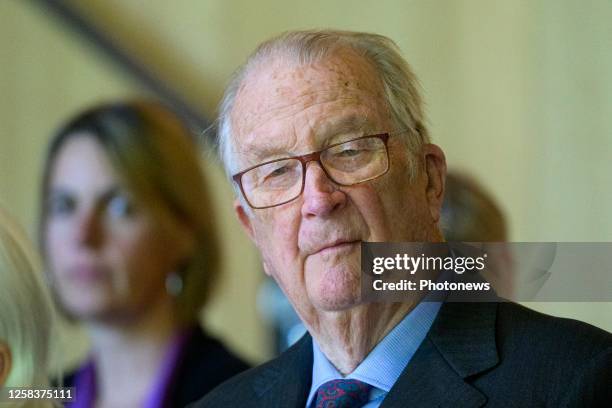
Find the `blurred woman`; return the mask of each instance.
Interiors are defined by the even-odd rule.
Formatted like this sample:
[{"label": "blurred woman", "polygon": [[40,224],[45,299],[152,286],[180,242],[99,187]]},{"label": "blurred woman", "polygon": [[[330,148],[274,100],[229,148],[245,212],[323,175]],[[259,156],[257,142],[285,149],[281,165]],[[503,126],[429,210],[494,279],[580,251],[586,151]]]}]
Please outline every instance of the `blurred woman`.
[{"label": "blurred woman", "polygon": [[91,339],[92,347],[89,359],[72,375],[67,377],[66,386],[77,386],[77,402],[73,407],[181,407],[201,397],[216,385],[246,368],[246,364],[201,330],[198,323],[200,309],[208,298],[218,270],[218,247],[209,194],[206,190],[196,146],[184,124],[168,109],[155,102],[135,101],[98,106],[77,116],[64,126],[51,142],[45,166],[40,232],[42,251],[48,266],[58,302],[67,315],[83,323]]},{"label": "blurred woman", "polygon": [[[41,275],[41,268],[33,249],[25,234],[9,216],[0,207],[0,387],[24,387],[39,389],[48,387],[49,357],[49,345],[54,319],[52,302]],[[25,401],[16,400],[11,406],[45,407],[51,406],[51,402]]]}]

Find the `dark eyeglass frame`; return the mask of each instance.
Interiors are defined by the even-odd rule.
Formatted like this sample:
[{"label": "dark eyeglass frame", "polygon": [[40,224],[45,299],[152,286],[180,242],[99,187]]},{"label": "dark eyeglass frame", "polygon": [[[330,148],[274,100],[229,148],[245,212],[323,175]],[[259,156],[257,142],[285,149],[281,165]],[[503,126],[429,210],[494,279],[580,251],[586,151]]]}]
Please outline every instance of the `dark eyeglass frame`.
[{"label": "dark eyeglass frame", "polygon": [[[233,175],[232,180],[237,183],[244,198],[250,207],[254,209],[265,209],[283,205],[296,199],[303,194],[305,185],[306,169],[307,163],[314,161],[318,162],[321,168],[329,179],[340,186],[351,186],[367,182],[382,176],[388,172],[390,167],[389,151],[388,146],[388,139],[391,133],[379,133],[381,134],[367,135],[333,144],[321,150],[298,156],[285,157],[258,164]],[[382,140],[385,148],[385,152],[387,160],[387,165],[385,171],[377,175],[354,183],[346,184],[337,182],[328,172],[325,166],[321,161],[321,154],[334,147],[366,138],[376,138]],[[292,159],[296,159],[300,161],[302,165],[302,178],[300,191],[296,196],[292,198],[277,204],[266,206],[254,206],[249,200],[242,184],[242,176],[246,173],[256,168],[273,163]]]}]

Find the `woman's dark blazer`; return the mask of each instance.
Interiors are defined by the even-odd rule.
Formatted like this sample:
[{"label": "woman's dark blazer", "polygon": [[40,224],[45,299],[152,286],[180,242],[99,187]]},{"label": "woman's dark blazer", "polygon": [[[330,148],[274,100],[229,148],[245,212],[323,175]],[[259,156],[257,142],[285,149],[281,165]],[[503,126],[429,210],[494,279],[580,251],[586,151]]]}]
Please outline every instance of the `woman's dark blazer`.
[{"label": "woman's dark blazer", "polygon": [[[250,367],[247,363],[227,349],[221,342],[205,333],[199,326],[193,332],[184,347],[178,360],[169,390],[166,394],[164,406],[170,408],[181,408],[201,398],[218,385]],[[76,371],[67,375],[64,379],[64,387],[73,387]]]}]

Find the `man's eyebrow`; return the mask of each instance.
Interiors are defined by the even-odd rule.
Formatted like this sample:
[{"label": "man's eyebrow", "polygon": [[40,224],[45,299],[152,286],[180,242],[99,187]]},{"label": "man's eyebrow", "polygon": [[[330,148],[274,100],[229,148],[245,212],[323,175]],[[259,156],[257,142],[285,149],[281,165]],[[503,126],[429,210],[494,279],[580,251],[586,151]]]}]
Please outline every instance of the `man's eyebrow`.
[{"label": "man's eyebrow", "polygon": [[372,125],[366,116],[360,115],[351,115],[342,118],[339,120],[331,123],[327,126],[325,126],[322,133],[331,136],[335,136],[335,135],[348,132],[365,131],[371,130]]},{"label": "man's eyebrow", "polygon": [[[328,138],[320,148],[324,148],[326,144],[337,142],[334,139],[335,136],[340,136],[344,133],[365,131],[373,131],[372,124],[365,115],[350,115],[324,125],[318,133],[321,138]],[[285,150],[282,146],[267,146],[248,149],[246,153],[252,163],[259,163],[277,158],[288,157],[294,155]]]},{"label": "man's eyebrow", "polygon": [[264,147],[260,147],[249,149],[245,153],[249,160],[257,164],[263,161],[271,160],[271,159],[290,156],[282,147],[278,146],[268,146]]}]

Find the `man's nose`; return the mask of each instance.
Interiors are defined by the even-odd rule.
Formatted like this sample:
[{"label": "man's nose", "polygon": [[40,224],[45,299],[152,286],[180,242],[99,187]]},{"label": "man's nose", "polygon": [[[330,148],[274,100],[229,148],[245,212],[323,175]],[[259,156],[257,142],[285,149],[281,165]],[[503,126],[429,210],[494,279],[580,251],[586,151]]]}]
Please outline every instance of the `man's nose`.
[{"label": "man's nose", "polygon": [[303,191],[304,199],[302,210],[302,215],[307,218],[321,216],[327,216],[340,209],[346,205],[347,197],[345,193],[337,189],[337,185],[329,178],[318,162],[310,162],[307,165]]}]

